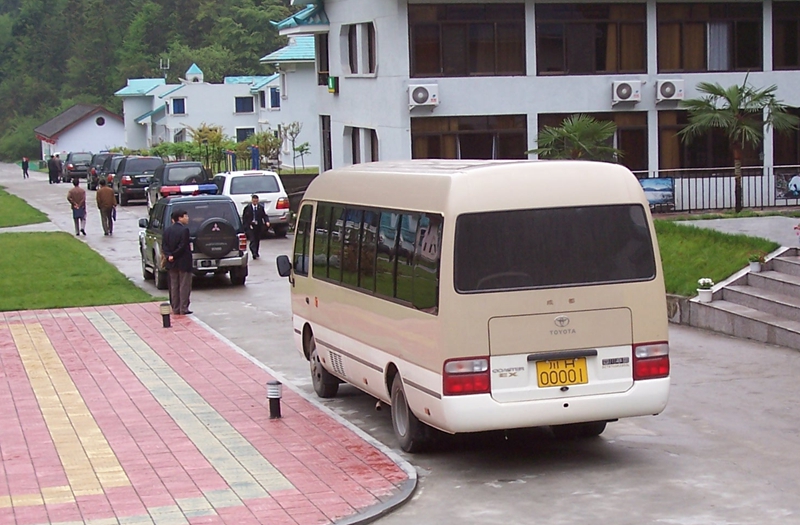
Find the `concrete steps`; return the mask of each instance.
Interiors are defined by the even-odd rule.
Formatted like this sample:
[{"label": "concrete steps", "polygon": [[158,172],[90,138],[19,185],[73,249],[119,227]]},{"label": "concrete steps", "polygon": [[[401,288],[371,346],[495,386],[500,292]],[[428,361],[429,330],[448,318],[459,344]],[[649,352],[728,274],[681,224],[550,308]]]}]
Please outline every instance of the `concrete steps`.
[{"label": "concrete steps", "polygon": [[800,254],[797,249],[784,247],[769,255],[760,272],[751,272],[747,267],[713,288],[713,300],[709,303],[702,303],[695,297],[688,302],[688,315],[682,315],[682,321],[690,325],[740,337],[800,350]]}]

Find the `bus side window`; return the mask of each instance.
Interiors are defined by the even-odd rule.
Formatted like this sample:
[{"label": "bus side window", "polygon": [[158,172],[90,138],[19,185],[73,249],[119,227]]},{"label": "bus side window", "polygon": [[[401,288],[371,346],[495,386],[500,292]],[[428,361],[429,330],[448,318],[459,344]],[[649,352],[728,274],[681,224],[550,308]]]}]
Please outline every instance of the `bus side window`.
[{"label": "bus side window", "polygon": [[441,232],[443,220],[442,215],[425,214],[420,219],[417,231],[416,252],[414,267],[413,306],[418,309],[434,314],[438,313],[438,293]]},{"label": "bus side window", "polygon": [[382,212],[380,216],[376,263],[376,284],[375,293],[391,298],[395,297],[395,284],[394,280],[398,234],[399,214],[390,212]]},{"label": "bus side window", "polygon": [[304,205],[297,219],[294,250],[294,259],[293,263],[295,275],[308,276],[309,242],[309,236],[311,221],[311,215],[312,209],[311,205]]},{"label": "bus side window", "polygon": [[363,214],[363,209],[347,208],[345,218],[343,242],[342,277],[343,284],[354,286],[358,286],[359,282],[359,249],[360,233]]},{"label": "bus side window", "polygon": [[359,287],[370,292],[375,292],[376,253],[379,219],[380,215],[378,212],[366,210],[364,214],[360,245],[359,283]]},{"label": "bus side window", "polygon": [[328,258],[328,278],[339,283],[342,277],[342,261],[343,257],[342,250],[344,239],[345,207],[340,206],[333,206],[332,210],[330,226],[330,240]]},{"label": "bus side window", "polygon": [[312,271],[314,278],[327,278],[328,274],[328,254],[329,246],[331,205],[327,204],[318,204],[316,217],[314,239],[314,251]]},{"label": "bus side window", "polygon": [[410,214],[404,213],[401,218],[397,252],[396,278],[396,298],[405,302],[412,303],[414,293],[413,289],[414,285],[413,278],[413,267],[416,245],[417,230],[420,216],[417,214]]}]

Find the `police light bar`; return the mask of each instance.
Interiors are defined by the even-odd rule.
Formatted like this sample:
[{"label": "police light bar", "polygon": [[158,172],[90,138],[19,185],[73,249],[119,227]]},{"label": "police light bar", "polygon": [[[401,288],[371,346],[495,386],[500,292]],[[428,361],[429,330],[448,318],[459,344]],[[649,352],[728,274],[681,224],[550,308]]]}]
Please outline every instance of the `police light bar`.
[{"label": "police light bar", "polygon": [[198,195],[202,194],[213,195],[217,194],[218,188],[215,184],[202,184],[200,185],[165,186],[163,186],[160,191],[161,195],[164,197],[175,195]]}]

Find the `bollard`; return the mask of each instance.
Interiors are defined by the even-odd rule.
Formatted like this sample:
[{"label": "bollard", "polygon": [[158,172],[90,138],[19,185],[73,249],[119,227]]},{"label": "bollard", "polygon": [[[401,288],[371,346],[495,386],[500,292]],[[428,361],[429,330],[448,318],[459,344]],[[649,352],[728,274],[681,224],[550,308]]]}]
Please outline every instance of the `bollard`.
[{"label": "bollard", "polygon": [[280,402],[282,395],[282,384],[276,380],[272,380],[267,383],[267,397],[269,400],[270,419],[276,419],[281,418],[281,407]]},{"label": "bollard", "polygon": [[169,302],[165,302],[160,304],[160,312],[162,316],[163,326],[165,328],[171,327],[171,316],[170,318],[171,310],[171,306]]}]

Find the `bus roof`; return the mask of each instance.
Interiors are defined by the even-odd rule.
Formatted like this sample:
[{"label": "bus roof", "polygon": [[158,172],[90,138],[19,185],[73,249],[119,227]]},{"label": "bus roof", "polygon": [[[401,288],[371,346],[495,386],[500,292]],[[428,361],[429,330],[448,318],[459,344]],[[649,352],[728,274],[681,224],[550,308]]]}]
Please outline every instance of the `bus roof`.
[{"label": "bus roof", "polygon": [[559,207],[564,206],[613,204],[637,202],[648,205],[640,183],[628,169],[620,165],[600,162],[562,160],[518,160],[496,161],[460,160],[424,160],[391,161],[359,164],[328,171],[315,178],[306,191],[304,199],[346,203],[367,206],[441,212],[452,211],[459,212]]}]

